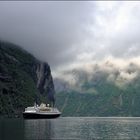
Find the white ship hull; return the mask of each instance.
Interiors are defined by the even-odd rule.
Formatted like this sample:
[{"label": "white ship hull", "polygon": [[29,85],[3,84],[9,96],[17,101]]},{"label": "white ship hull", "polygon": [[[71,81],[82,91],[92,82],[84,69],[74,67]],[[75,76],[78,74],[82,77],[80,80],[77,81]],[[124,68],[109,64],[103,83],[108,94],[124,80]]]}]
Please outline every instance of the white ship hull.
[{"label": "white ship hull", "polygon": [[57,108],[47,107],[42,108],[34,106],[35,107],[27,107],[23,113],[23,117],[26,119],[47,119],[56,118],[60,116],[61,115],[61,111],[60,113]]}]

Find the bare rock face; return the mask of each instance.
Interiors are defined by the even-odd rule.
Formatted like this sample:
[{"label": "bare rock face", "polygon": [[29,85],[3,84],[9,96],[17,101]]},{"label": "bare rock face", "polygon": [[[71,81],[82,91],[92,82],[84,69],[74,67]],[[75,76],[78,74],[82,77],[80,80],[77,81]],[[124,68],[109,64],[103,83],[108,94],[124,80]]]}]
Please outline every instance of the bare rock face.
[{"label": "bare rock face", "polygon": [[43,62],[40,62],[37,66],[36,70],[37,80],[37,85],[36,85],[40,93],[40,94],[45,95],[47,95],[48,100],[52,101],[54,104],[55,98],[54,100],[54,95],[55,91],[54,90],[54,86],[52,77],[50,68],[48,64]]}]

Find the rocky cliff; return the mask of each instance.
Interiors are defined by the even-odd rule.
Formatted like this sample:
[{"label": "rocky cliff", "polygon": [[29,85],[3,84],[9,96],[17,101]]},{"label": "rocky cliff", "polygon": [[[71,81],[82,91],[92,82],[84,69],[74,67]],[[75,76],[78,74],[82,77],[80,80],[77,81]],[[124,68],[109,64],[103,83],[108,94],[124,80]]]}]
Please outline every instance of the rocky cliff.
[{"label": "rocky cliff", "polygon": [[25,107],[29,106],[34,104],[35,101],[40,102],[50,103],[54,104],[54,94],[55,92],[50,68],[48,64],[43,62],[41,62],[24,50],[13,44],[4,42],[0,42],[0,116],[7,116],[9,117],[20,116]]}]

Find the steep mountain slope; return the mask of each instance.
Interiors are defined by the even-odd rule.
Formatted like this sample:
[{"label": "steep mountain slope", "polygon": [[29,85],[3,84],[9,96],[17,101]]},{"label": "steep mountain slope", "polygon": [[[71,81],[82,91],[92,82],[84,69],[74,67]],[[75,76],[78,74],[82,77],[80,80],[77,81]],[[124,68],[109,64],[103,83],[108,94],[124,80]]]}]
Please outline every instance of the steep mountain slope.
[{"label": "steep mountain slope", "polygon": [[0,116],[6,116],[10,117],[15,116],[19,116],[21,115],[24,108],[28,106],[33,105],[35,101],[39,102],[43,101],[45,102],[49,102],[49,103],[54,101],[54,87],[50,69],[49,65],[46,63],[41,62],[35,58],[30,54],[24,50],[23,50],[17,46],[10,43],[2,42],[0,42]]}]

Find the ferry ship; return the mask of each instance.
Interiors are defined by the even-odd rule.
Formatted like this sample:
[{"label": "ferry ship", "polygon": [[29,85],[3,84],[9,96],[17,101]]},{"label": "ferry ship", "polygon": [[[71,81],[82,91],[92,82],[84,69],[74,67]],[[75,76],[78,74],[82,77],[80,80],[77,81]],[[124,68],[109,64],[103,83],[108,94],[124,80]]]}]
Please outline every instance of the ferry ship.
[{"label": "ferry ship", "polygon": [[25,108],[25,111],[23,113],[23,117],[26,119],[47,119],[56,118],[60,116],[61,114],[61,113],[57,108],[51,107],[50,107],[48,103],[46,107],[46,104],[42,103],[41,103],[39,107],[36,103],[34,106]]}]

